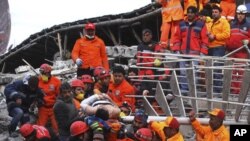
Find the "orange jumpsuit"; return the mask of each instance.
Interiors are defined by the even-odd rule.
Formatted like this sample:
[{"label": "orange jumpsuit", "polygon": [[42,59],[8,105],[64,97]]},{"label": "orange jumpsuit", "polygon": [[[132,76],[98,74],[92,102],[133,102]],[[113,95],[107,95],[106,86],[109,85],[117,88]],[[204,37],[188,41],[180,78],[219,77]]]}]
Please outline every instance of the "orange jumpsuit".
[{"label": "orange jumpsuit", "polygon": [[195,131],[199,136],[203,138],[203,141],[217,141],[215,140],[222,141],[229,141],[230,139],[230,135],[228,129],[227,130],[223,124],[219,129],[218,129],[214,131],[212,130],[210,126],[203,126],[196,120],[195,120],[191,123]]},{"label": "orange jumpsuit", "polygon": [[222,11],[221,16],[225,18],[230,21],[231,20],[233,20],[235,16],[236,6],[236,1],[234,0],[221,0],[220,4]]},{"label": "orange jumpsuit", "polygon": [[172,38],[176,30],[176,29],[179,25],[179,21],[183,20],[184,18],[184,12],[182,7],[181,4],[180,0],[167,0],[169,1],[163,0],[156,1],[162,5],[162,19],[161,32],[161,36],[160,40],[161,44],[165,44],[167,48],[167,45],[169,41],[169,34],[171,34],[170,38],[171,38],[170,42],[170,46],[172,46]]},{"label": "orange jumpsuit", "polygon": [[126,97],[126,95],[135,95],[135,91],[133,87],[134,86],[131,86],[125,79],[118,85],[117,85],[113,83],[110,84],[108,90],[108,94],[111,98],[118,106],[118,107],[122,106],[122,104],[126,101],[130,106],[131,104],[132,109],[136,108],[135,107],[135,97]]},{"label": "orange jumpsuit", "polygon": [[96,36],[95,37],[93,40],[89,40],[85,37],[78,39],[75,44],[72,51],[71,55],[73,60],[76,61],[77,58],[80,58],[83,62],[81,68],[85,69],[90,68],[94,68],[99,66],[103,66],[106,70],[109,70],[108,58],[107,57],[105,44],[104,44],[103,40]]},{"label": "orange jumpsuit", "polygon": [[53,107],[56,101],[56,99],[59,93],[59,88],[61,84],[61,81],[57,78],[55,76],[51,76],[51,77],[47,83],[44,83],[41,77],[39,77],[39,86],[46,95],[45,95],[43,99],[44,99],[44,105],[39,108],[38,115],[37,124],[43,126],[45,126],[50,119],[52,126],[52,127],[56,133],[58,133],[58,129],[57,122],[56,122],[53,110]]}]

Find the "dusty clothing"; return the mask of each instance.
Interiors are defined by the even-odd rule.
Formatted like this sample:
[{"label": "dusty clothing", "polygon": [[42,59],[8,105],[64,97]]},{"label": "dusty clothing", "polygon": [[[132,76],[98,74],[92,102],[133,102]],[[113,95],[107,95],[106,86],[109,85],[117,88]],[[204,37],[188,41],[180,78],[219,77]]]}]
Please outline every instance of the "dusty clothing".
[{"label": "dusty clothing", "polygon": [[97,66],[102,66],[107,70],[109,70],[109,66],[107,58],[106,49],[103,40],[96,36],[95,37],[93,40],[89,40],[85,37],[78,39],[75,44],[73,48],[72,53],[71,55],[73,60],[76,61],[77,58],[80,58],[83,62],[81,68],[85,69],[99,67]]},{"label": "dusty clothing", "polygon": [[133,97],[126,97],[126,95],[134,95],[135,93],[133,86],[131,86],[125,79],[118,85],[117,85],[113,83],[109,85],[108,94],[113,101],[120,107],[125,101],[131,105],[132,107],[133,110],[134,108],[135,102],[135,98]]},{"label": "dusty clothing", "polygon": [[[172,48],[173,51],[180,51],[185,54],[197,54],[199,55],[200,53],[207,54],[208,50],[207,45],[208,47],[208,38],[206,34],[207,34],[207,29],[204,23],[200,21],[194,21],[190,26],[188,22],[189,21],[182,21],[177,29],[176,33],[174,37],[174,44]],[[197,53],[192,53],[192,52],[196,52]]]},{"label": "dusty clothing", "polygon": [[227,130],[223,124],[219,129],[218,129],[214,131],[212,130],[210,126],[203,126],[196,120],[191,123],[194,128],[194,129],[198,135],[199,134],[204,140],[205,141],[213,141],[217,140],[222,141],[229,141],[230,139],[230,137],[228,129]]},{"label": "dusty clothing", "polygon": [[7,85],[6,86],[4,91],[5,97],[6,95],[7,104],[11,102],[15,102],[16,99],[21,98],[22,100],[22,104],[20,105],[14,105],[10,107],[8,107],[8,111],[9,110],[16,107],[20,107],[24,112],[28,112],[28,110],[31,104],[36,101],[37,102],[39,107],[44,103],[43,99],[44,95],[42,91],[39,88],[35,91],[34,92],[30,90],[28,85],[24,84],[23,80],[16,80],[18,81],[14,81],[14,82]]},{"label": "dusty clothing", "polygon": [[54,112],[55,116],[58,126],[59,131],[59,135],[64,136],[70,136],[70,126],[72,122],[76,119],[78,115],[78,111],[76,107],[73,99],[69,102],[65,102],[59,95],[54,106]]},{"label": "dusty clothing", "polygon": [[166,140],[169,141],[184,141],[184,139],[181,133],[179,132],[172,137]]},{"label": "dusty clothing", "polygon": [[215,22],[208,23],[208,32],[214,35],[216,39],[211,42],[209,42],[208,47],[210,48],[214,48],[220,46],[225,46],[226,42],[226,41],[230,36],[230,26],[227,20],[223,18],[221,18]]}]

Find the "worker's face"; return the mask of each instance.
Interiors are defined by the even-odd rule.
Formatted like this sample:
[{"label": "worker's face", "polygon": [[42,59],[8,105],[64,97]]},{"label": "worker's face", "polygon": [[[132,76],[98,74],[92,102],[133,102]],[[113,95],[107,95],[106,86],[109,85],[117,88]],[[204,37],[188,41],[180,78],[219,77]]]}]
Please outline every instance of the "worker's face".
[{"label": "worker's face", "polygon": [[219,19],[221,15],[220,16],[220,11],[217,9],[212,9],[212,18],[215,19]]},{"label": "worker's face", "polygon": [[150,42],[151,42],[152,38],[152,34],[148,32],[147,32],[143,34],[143,42],[147,43]]},{"label": "worker's face", "polygon": [[193,22],[196,16],[196,14],[192,12],[188,12],[187,15],[188,22],[189,20],[191,22],[192,20]]},{"label": "worker's face", "polygon": [[213,130],[217,130],[221,125],[222,124],[221,119],[218,118],[218,117],[211,115],[210,116],[209,124],[212,129]]},{"label": "worker's face", "polygon": [[87,37],[92,39],[93,37],[94,39],[95,34],[95,30],[91,29],[87,29],[86,31],[85,29],[85,33]]},{"label": "worker's face", "polygon": [[62,90],[61,92],[62,98],[63,96],[64,101],[68,102],[69,101],[72,99],[72,90],[70,89],[64,89],[66,90]]},{"label": "worker's face", "polygon": [[103,85],[108,86],[110,82],[111,77],[109,76],[107,76],[105,77],[101,79],[100,79]]},{"label": "worker's face", "polygon": [[241,22],[245,19],[246,15],[247,14],[241,13],[237,13],[236,16],[237,14],[237,18],[239,22]]},{"label": "worker's face", "polygon": [[118,85],[119,84],[123,81],[124,77],[125,76],[121,73],[115,73],[113,74],[114,78],[114,84]]}]

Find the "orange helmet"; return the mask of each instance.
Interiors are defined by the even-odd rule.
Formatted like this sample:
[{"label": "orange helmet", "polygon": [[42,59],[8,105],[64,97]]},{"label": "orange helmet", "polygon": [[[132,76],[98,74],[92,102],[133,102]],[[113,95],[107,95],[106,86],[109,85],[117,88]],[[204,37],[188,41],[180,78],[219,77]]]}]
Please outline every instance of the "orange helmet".
[{"label": "orange helmet", "polygon": [[70,127],[70,130],[71,136],[76,136],[81,134],[87,131],[89,128],[85,122],[81,121],[76,121],[72,123]]},{"label": "orange helmet", "polygon": [[80,87],[84,88],[84,84],[81,80],[77,79],[75,79],[71,81],[71,87]]},{"label": "orange helmet", "polygon": [[48,73],[52,71],[52,70],[51,66],[45,63],[41,65],[39,71],[42,73]]},{"label": "orange helmet", "polygon": [[93,83],[94,82],[91,76],[89,75],[82,75],[81,78],[82,82],[85,83]]},{"label": "orange helmet", "polygon": [[25,137],[29,136],[35,129],[33,128],[32,124],[26,123],[27,124],[23,124],[20,129],[21,130],[19,130],[22,136]]},{"label": "orange helmet", "polygon": [[95,25],[92,23],[87,23],[85,26],[85,30],[89,30],[90,29],[95,30]]}]

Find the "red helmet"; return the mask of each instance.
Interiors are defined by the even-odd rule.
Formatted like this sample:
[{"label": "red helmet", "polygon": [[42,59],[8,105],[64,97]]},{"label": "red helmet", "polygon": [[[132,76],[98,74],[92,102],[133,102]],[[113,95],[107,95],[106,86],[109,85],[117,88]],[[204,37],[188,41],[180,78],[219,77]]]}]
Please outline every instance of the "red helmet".
[{"label": "red helmet", "polygon": [[20,129],[21,130],[19,130],[22,136],[25,137],[29,136],[34,130],[33,126],[31,125],[33,124],[25,123],[27,124],[23,124]]},{"label": "red helmet", "polygon": [[75,79],[71,81],[71,87],[80,87],[84,88],[84,84],[81,80],[77,79]]},{"label": "red helmet", "polygon": [[100,66],[99,66],[95,68],[93,73],[94,77],[98,77],[100,73],[104,70],[104,67]]},{"label": "red helmet", "polygon": [[45,63],[40,66],[40,70],[38,70],[42,73],[48,73],[52,71],[52,70],[51,66]]},{"label": "red helmet", "polygon": [[89,75],[82,75],[81,79],[83,83],[93,83],[94,82],[91,76]]},{"label": "red helmet", "polygon": [[85,30],[89,30],[90,29],[95,30],[95,25],[92,23],[87,23],[85,26]]},{"label": "red helmet", "polygon": [[104,77],[110,76],[110,75],[109,71],[105,70],[104,70],[100,72],[98,76],[99,79],[106,78]]},{"label": "red helmet", "polygon": [[153,137],[152,131],[148,128],[141,128],[138,130],[137,131],[135,134],[135,137],[140,141],[151,141]]},{"label": "red helmet", "polygon": [[71,136],[76,136],[81,134],[87,131],[89,128],[85,122],[81,121],[76,121],[72,123],[70,127],[70,130]]}]

